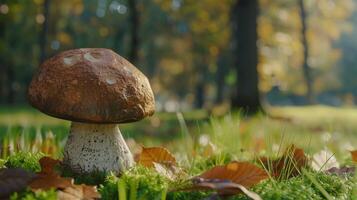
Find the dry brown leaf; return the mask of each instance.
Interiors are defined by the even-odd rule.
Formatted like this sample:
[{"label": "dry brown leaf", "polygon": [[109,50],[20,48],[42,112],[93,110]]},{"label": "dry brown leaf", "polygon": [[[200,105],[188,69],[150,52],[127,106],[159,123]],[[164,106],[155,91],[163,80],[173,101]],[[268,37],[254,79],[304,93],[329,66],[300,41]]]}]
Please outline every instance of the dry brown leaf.
[{"label": "dry brown leaf", "polygon": [[335,174],[342,177],[350,176],[354,176],[355,172],[355,166],[351,167],[343,166],[345,167],[341,167],[339,168],[333,167],[325,171],[326,172],[331,174]]},{"label": "dry brown leaf", "polygon": [[84,185],[83,184],[81,185],[75,185],[66,188],[57,192],[57,196],[59,200],[68,200],[66,199],[73,200],[80,200],[84,199],[87,200],[92,199],[96,199],[100,198],[100,196],[96,189],[96,187]]},{"label": "dry brown leaf", "polygon": [[24,169],[12,168],[13,169],[3,168],[5,169],[0,169],[0,199],[7,199],[12,193],[17,192],[24,190],[27,186],[27,185],[36,175],[33,173],[23,170]]},{"label": "dry brown leaf", "polygon": [[268,174],[262,169],[258,167],[253,164],[246,162],[237,162],[235,161],[223,166],[218,166],[214,167],[211,169],[198,176],[199,178],[208,179],[213,179],[228,180],[234,183],[239,184],[243,186],[248,188],[258,183],[262,180],[268,178]]},{"label": "dry brown leaf", "polygon": [[234,183],[233,182],[228,180],[214,179],[205,179],[197,177],[193,179],[193,185],[194,183],[193,189],[206,190],[210,189],[212,190],[216,190],[219,196],[228,196],[243,192],[243,193],[249,197],[254,200],[261,200],[261,197],[257,194],[253,192],[248,190],[247,188],[240,184]]},{"label": "dry brown leaf", "polygon": [[55,160],[51,158],[47,157],[40,158],[41,172],[37,173],[37,177],[31,182],[29,186],[33,191],[42,190],[47,190],[53,188],[57,190],[57,195],[58,199],[96,199],[101,197],[97,190],[95,186],[90,186],[82,184],[83,185],[75,185],[73,178],[66,178],[62,177],[54,170],[55,166],[61,162],[59,160]]},{"label": "dry brown leaf", "polygon": [[253,164],[246,162],[237,162],[235,161],[223,166],[216,166],[211,169],[192,179],[193,184],[191,188],[188,188],[188,190],[213,190],[217,191],[218,195],[223,196],[228,196],[243,192],[245,194],[252,199],[257,200],[261,200],[260,196],[257,194],[246,189],[258,183],[263,180],[268,178],[268,174],[262,169],[258,167]]},{"label": "dry brown leaf", "polygon": [[136,159],[135,159],[137,163],[143,165],[143,166],[155,169],[158,173],[166,177],[171,180],[173,180],[182,175],[186,175],[184,171],[180,168],[177,165],[177,163],[175,157],[166,149],[162,147],[152,147],[148,148],[142,147],[142,151],[140,154],[136,155]]},{"label": "dry brown leaf", "polygon": [[57,192],[57,199],[60,200],[79,200],[83,199],[83,191],[74,187],[68,187],[63,190],[61,192],[61,190]]},{"label": "dry brown leaf", "polygon": [[69,178],[64,178],[54,174],[38,174],[37,178],[32,181],[29,185],[32,190],[34,191],[42,189],[43,190],[47,190],[52,188],[59,189],[63,189],[69,187],[71,187],[73,184],[73,179]]},{"label": "dry brown leaf", "polygon": [[55,166],[61,163],[60,162],[59,160],[48,157],[42,157],[39,161],[41,168],[41,172],[39,173],[46,174],[56,174],[56,172],[54,170]]},{"label": "dry brown leaf", "polygon": [[302,168],[303,168],[307,165],[308,161],[308,159],[305,154],[303,150],[304,149],[296,148],[295,145],[290,145],[285,151],[283,155],[279,158],[274,160],[266,157],[262,157],[259,159],[260,161],[266,169],[270,170],[272,174],[272,176],[279,178],[281,178],[282,174],[287,178],[293,177],[299,175]]},{"label": "dry brown leaf", "polygon": [[147,167],[155,167],[153,163],[157,163],[165,165],[177,165],[175,157],[166,149],[162,147],[153,147],[145,148],[147,147],[142,147],[142,151],[137,158],[137,163]]},{"label": "dry brown leaf", "polygon": [[353,150],[355,151],[350,151],[352,159],[353,162],[357,162],[357,150]]},{"label": "dry brown leaf", "polygon": [[154,162],[154,169],[160,174],[166,177],[171,180],[174,180],[179,177],[187,176],[187,174],[182,170],[183,169],[174,165],[165,165],[158,163]]},{"label": "dry brown leaf", "polygon": [[154,162],[154,167],[157,172],[162,175],[166,177],[171,180],[173,180],[177,177],[175,173],[171,170],[166,167],[165,166],[158,163]]},{"label": "dry brown leaf", "polygon": [[57,165],[61,162],[58,160],[56,160],[49,157],[44,157],[39,160],[39,161],[41,168],[41,170],[37,175],[36,179],[35,179],[29,184],[30,188],[34,191],[41,189],[46,190],[53,188],[58,189],[63,189],[67,187],[69,187],[73,185],[73,179],[69,178],[64,178],[60,177],[54,169],[56,165]]}]

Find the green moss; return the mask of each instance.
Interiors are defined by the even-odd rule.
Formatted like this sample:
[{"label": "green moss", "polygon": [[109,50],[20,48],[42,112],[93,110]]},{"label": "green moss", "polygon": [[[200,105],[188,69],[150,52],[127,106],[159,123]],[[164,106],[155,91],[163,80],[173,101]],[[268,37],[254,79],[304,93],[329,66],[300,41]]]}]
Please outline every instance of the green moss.
[{"label": "green moss", "polygon": [[55,200],[57,199],[57,195],[56,191],[52,190],[44,191],[32,192],[29,190],[26,191],[21,193],[14,193],[10,198],[10,200]]},{"label": "green moss", "polygon": [[193,191],[179,191],[175,192],[172,192],[168,193],[167,200],[201,200],[206,198],[211,192]]},{"label": "green moss", "polygon": [[[286,200],[293,199],[325,199],[322,193],[315,184],[314,184],[305,176],[299,176],[286,180],[282,181],[268,180],[260,184],[253,188],[253,191],[257,192],[263,199],[273,200],[278,199]],[[338,199],[351,199],[349,194],[352,188],[352,182],[348,179],[343,179],[339,177],[333,175],[329,175],[322,173],[311,173],[314,179],[316,179],[319,185],[323,187],[331,197]]]},{"label": "green moss", "polygon": [[5,166],[6,160],[4,159],[0,159],[0,168],[4,168]]},{"label": "green moss", "polygon": [[103,199],[118,199],[119,191],[118,187],[118,183],[121,182],[125,188],[126,196],[131,196],[128,194],[135,194],[137,199],[150,199],[154,200],[157,199],[161,199],[162,195],[167,191],[170,184],[170,181],[165,177],[150,169],[139,166],[133,168],[125,173],[119,178],[113,175],[107,177],[107,179],[103,185],[99,189]]},{"label": "green moss", "polygon": [[22,168],[29,171],[37,172],[41,170],[41,168],[39,162],[40,158],[41,158],[45,155],[41,153],[39,153],[19,152],[13,155],[12,155],[5,159],[6,160],[4,164],[5,167],[12,168]]}]

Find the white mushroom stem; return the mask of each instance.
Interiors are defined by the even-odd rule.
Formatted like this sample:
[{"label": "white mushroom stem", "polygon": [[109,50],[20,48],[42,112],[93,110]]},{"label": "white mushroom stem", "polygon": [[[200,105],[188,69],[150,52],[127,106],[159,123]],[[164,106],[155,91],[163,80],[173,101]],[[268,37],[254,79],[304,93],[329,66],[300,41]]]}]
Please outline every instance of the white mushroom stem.
[{"label": "white mushroom stem", "polygon": [[80,173],[86,173],[96,171],[111,171],[117,173],[117,174],[124,171],[134,165],[133,158],[125,142],[117,125],[113,124],[89,124],[72,122],[70,132],[64,151],[64,164],[69,167],[74,171]]}]

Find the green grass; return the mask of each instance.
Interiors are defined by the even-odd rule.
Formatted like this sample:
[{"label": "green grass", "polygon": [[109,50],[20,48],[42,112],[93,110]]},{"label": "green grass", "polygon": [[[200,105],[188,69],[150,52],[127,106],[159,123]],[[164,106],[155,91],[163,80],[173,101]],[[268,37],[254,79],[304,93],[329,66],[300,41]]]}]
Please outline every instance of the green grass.
[{"label": "green grass", "polygon": [[[244,161],[256,160],[257,156],[278,157],[288,145],[293,144],[304,149],[309,156],[325,148],[333,152],[341,165],[352,165],[349,150],[357,149],[357,123],[353,122],[357,119],[357,110],[353,108],[338,108],[322,106],[310,106],[308,107],[276,107],[267,109],[273,119],[262,114],[247,118],[238,113],[226,115],[222,117],[207,117],[203,111],[188,113],[183,113],[183,117],[174,113],[159,113],[143,121],[130,124],[124,124],[120,126],[125,137],[131,141],[129,145],[132,151],[140,144],[147,146],[160,146],[167,147],[175,156],[180,164],[187,173],[187,177],[181,177],[185,179],[197,175],[214,166],[224,164],[233,160]],[[69,122],[46,116],[32,109],[26,108],[0,108],[0,140],[2,145],[0,167],[18,166],[33,171],[38,171],[39,151],[61,158],[61,152],[64,145],[69,127]],[[104,199],[119,199],[118,190],[129,199],[192,199],[203,199],[211,194],[207,192],[173,191],[188,184],[183,180],[173,182],[151,170],[140,167],[136,167],[119,178],[109,174],[94,174],[87,176],[75,178],[77,183],[84,183],[97,184]],[[270,179],[257,185],[251,189],[261,195],[263,199],[330,199],[352,199],[353,188],[357,187],[353,177],[339,177],[309,170],[303,170],[302,175],[289,179],[276,180]],[[47,153],[46,142],[57,147],[53,152]],[[30,191],[19,196],[28,195],[28,199],[36,199]],[[242,195],[237,195],[232,199],[248,199]],[[63,171],[63,176],[74,176],[70,172]],[[53,132],[54,138],[46,139],[50,131]],[[12,152],[7,148],[7,144],[13,144]],[[22,151],[34,152],[30,154],[18,153]]]},{"label": "green grass", "polygon": [[[189,191],[176,190],[188,185],[187,179],[193,175],[196,175],[196,170],[176,181],[172,181],[160,174],[152,170],[143,167],[137,166],[126,172],[119,178],[113,175],[109,174],[98,184],[102,199],[117,199],[121,200],[124,195],[129,199],[150,199],[187,200],[200,200],[207,197],[212,194],[211,192]],[[333,175],[328,175],[322,172],[306,171],[302,175],[292,178],[278,181],[273,179],[269,179],[258,184],[251,189],[257,193],[264,199],[270,200],[281,199],[326,199],[322,191],[325,191],[331,199],[351,199],[352,193],[352,188],[357,186],[352,177],[340,177]],[[22,164],[18,166],[31,171],[38,171],[37,166],[32,163],[38,162],[38,155],[33,155],[27,154],[29,159],[23,159],[24,154],[16,154],[9,157],[7,161],[12,160],[23,160]],[[11,199],[52,199],[53,195],[53,191],[34,193],[28,190],[13,195]],[[198,171],[202,171],[214,165],[208,160],[204,161],[202,158],[203,163],[197,162],[194,167]],[[236,195],[230,199],[240,200],[248,198],[243,195]],[[10,167],[8,164],[6,167]]]}]

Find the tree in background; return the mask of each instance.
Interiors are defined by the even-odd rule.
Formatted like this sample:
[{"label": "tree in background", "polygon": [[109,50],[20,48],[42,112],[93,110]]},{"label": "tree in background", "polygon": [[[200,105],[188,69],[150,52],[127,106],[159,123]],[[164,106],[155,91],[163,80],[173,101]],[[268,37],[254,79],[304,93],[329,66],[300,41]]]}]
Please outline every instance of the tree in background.
[{"label": "tree in background", "polygon": [[[258,41],[251,42],[255,34],[246,34],[252,30],[238,27],[248,27],[248,21],[239,20],[258,12],[246,13],[244,11],[236,12],[240,6],[247,6],[255,2],[241,0],[239,5],[236,0],[199,0],[156,0],[150,1],[132,0],[99,0],[95,1],[73,0],[34,0],[12,1],[8,0],[0,2],[0,67],[0,82],[1,102],[25,102],[25,91],[32,74],[39,64],[39,57],[49,57],[61,51],[74,48],[93,47],[110,48],[129,59],[134,55],[136,64],[149,77],[158,101],[164,104],[170,99],[189,108],[194,106],[209,108],[216,102],[229,102],[229,92],[233,90],[238,96],[232,102],[234,106],[243,105],[242,99],[245,90],[253,91],[255,98],[244,103],[258,104],[258,87],[263,94],[269,92],[273,86],[277,86],[281,94],[291,94],[304,97],[307,93],[302,65],[304,59],[303,52],[304,46],[301,40],[301,19],[298,1],[274,0],[259,0],[260,11],[258,19]],[[352,29],[348,19],[353,10],[353,0],[330,0],[328,1],[303,1],[306,11],[309,15],[306,21],[308,28],[305,33],[309,51],[306,61],[314,78],[311,89],[316,93],[317,100],[322,92],[339,89],[345,79],[335,75],[339,70],[337,64],[342,52],[335,45],[341,37],[341,34]],[[130,10],[134,1],[136,5],[138,26],[133,30]],[[259,71],[258,76],[250,80],[255,83],[243,83],[246,73],[251,74],[250,70]],[[234,55],[235,64],[231,63],[230,48],[244,44],[242,48],[235,48]],[[251,68],[238,72],[249,61],[251,66],[258,64],[258,70]],[[252,55],[258,45],[258,59],[248,59],[244,55]],[[231,36],[230,17],[231,9],[235,30]],[[45,17],[45,5],[48,1],[48,17]],[[250,40],[244,41],[245,36]],[[347,62],[340,62],[342,66]],[[255,82],[259,77],[259,84]]]},{"label": "tree in background", "polygon": [[[218,69],[217,61],[219,54],[229,48],[229,36],[230,32],[229,25],[229,10],[231,6],[231,0],[226,0],[218,2],[215,0],[203,0],[199,1],[193,0],[187,0],[183,1],[177,0],[174,1],[160,0],[158,2],[162,8],[170,14],[168,18],[172,23],[176,38],[185,44],[178,44],[174,41],[173,51],[179,47],[182,54],[175,54],[175,62],[187,65],[185,71],[182,71],[184,80],[182,84],[189,83],[191,84],[185,88],[185,94],[193,92],[194,100],[194,104],[196,108],[203,108],[211,95],[219,91],[213,92],[211,88],[215,85],[215,79]],[[190,59],[185,63],[179,60]],[[214,98],[212,98],[211,103],[214,103]],[[175,67],[172,65],[173,71]]]},{"label": "tree in background", "polygon": [[[259,66],[260,84],[260,88],[263,93],[269,92],[274,87],[279,89],[281,95],[307,96],[308,91],[305,82],[304,72],[302,63],[304,63],[304,46],[302,40],[302,34],[301,11],[299,4],[299,0],[295,1],[277,0],[260,0],[262,9],[260,14],[258,31],[259,35],[259,49],[260,61]],[[305,10],[309,15],[305,20],[308,27],[305,33],[308,46],[308,54],[306,62],[309,66],[311,76],[313,80],[311,84],[311,88],[318,100],[318,94],[331,90],[337,90],[340,86],[340,80],[336,75],[339,71],[337,63],[341,55],[341,51],[335,44],[341,37],[341,33],[348,32],[351,28],[351,24],[348,19],[353,11],[354,5],[353,0],[333,0],[329,1],[303,1]],[[305,100],[298,103],[306,103],[309,102]]]},{"label": "tree in background", "polygon": [[257,68],[258,64],[258,55],[257,40],[258,42],[257,25],[259,3],[258,0],[237,0],[233,6],[232,17],[232,22],[234,49],[235,66],[237,77],[235,91],[232,101],[232,107],[241,109],[245,112],[253,113],[258,111],[261,109],[261,105],[259,96],[258,77],[258,72]]},{"label": "tree in background", "polygon": [[48,33],[48,27],[50,12],[50,0],[44,0],[43,7],[43,14],[41,14],[37,15],[37,20],[41,22],[42,22],[42,29],[39,35],[39,41],[40,53],[40,57],[39,62],[42,63],[46,58],[47,37]]},{"label": "tree in background", "polygon": [[299,7],[300,9],[301,29],[301,33],[303,53],[303,69],[305,81],[306,82],[307,92],[306,96],[308,101],[310,104],[314,102],[313,83],[313,78],[312,76],[310,67],[308,63],[309,51],[308,43],[307,38],[307,23],[306,25],[307,14],[305,9],[304,0],[298,0]]},{"label": "tree in background", "polygon": [[128,0],[129,19],[130,21],[130,46],[129,55],[128,57],[131,62],[135,64],[136,63],[138,59],[139,41],[139,34],[140,18],[138,10],[138,4],[137,0]]},{"label": "tree in background", "polygon": [[14,104],[14,103],[24,101],[24,95],[26,92],[26,85],[31,79],[33,68],[34,70],[33,63],[38,63],[39,54],[38,53],[38,46],[34,46],[34,44],[38,44],[38,35],[40,27],[40,21],[36,20],[38,5],[34,4],[34,2],[29,0],[22,1],[4,1],[1,3],[0,14],[1,33],[0,44],[0,57],[1,83],[0,87],[2,92],[0,101],[1,103]]},{"label": "tree in background", "polygon": [[[342,58],[339,63],[338,68],[339,66],[339,77],[341,81],[341,93],[347,93],[352,94],[355,96],[354,100],[356,104],[357,89],[356,91],[357,85],[357,80],[356,76],[357,72],[357,61],[356,57],[357,47],[357,28],[354,28],[349,31],[344,33],[341,38],[341,40],[337,43],[337,47],[341,48],[342,52]],[[354,12],[351,18],[351,24],[357,24],[357,12]]]}]

